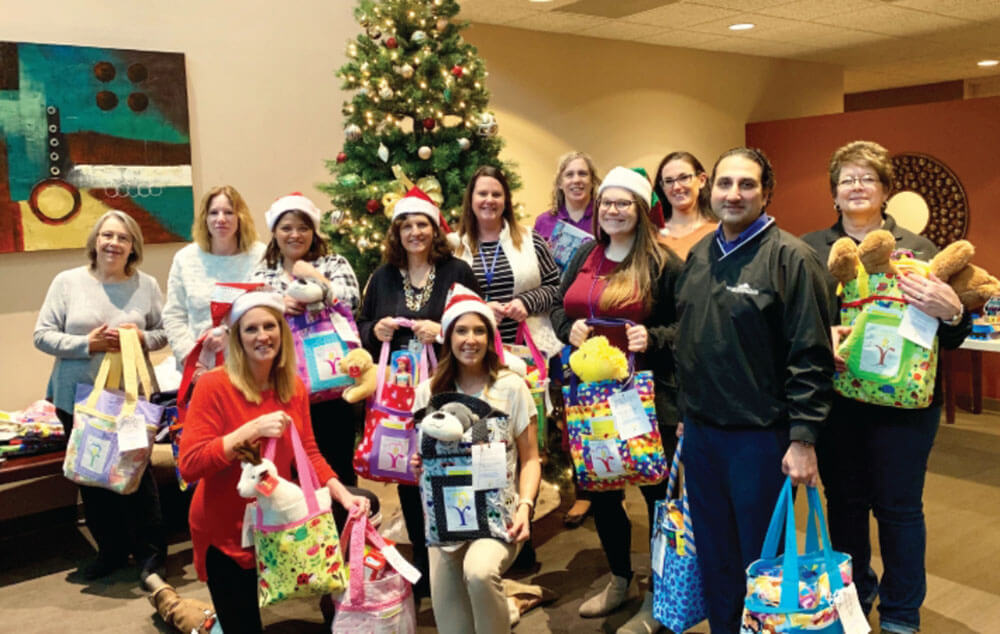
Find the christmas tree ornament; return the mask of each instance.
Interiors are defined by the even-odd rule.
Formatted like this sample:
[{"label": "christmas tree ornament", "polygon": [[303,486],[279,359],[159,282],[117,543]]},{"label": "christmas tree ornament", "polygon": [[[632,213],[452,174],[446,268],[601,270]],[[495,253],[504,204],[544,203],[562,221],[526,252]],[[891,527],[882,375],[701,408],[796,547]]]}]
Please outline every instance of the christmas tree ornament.
[{"label": "christmas tree ornament", "polygon": [[340,180],[340,184],[345,187],[353,189],[357,187],[360,181],[358,174],[349,173],[341,176]]},{"label": "christmas tree ornament", "polygon": [[488,112],[483,112],[479,117],[476,125],[478,135],[485,137],[492,137],[498,135],[498,124],[494,115]]},{"label": "christmas tree ornament", "polygon": [[452,98],[452,92],[450,88],[446,88],[443,92],[443,96],[446,102],[450,103]]},{"label": "christmas tree ornament", "polygon": [[432,152],[431,148],[427,146],[421,146],[418,150],[418,155],[420,159],[427,160],[431,158]]},{"label": "christmas tree ornament", "polygon": [[371,23],[370,18],[366,15],[364,15],[359,18],[359,25],[363,27],[363,28],[367,28]]},{"label": "christmas tree ornament", "polygon": [[460,65],[454,65],[451,69],[451,73],[454,77],[459,78],[463,77],[464,72],[464,68]]},{"label": "christmas tree ornament", "polygon": [[386,47],[390,49],[396,49],[398,45],[397,39],[394,37],[388,37],[385,42]]},{"label": "christmas tree ornament", "polygon": [[434,129],[436,125],[435,119],[429,117],[424,119],[422,123],[425,130],[429,131]]},{"label": "christmas tree ornament", "polygon": [[382,34],[381,30],[376,26],[372,25],[367,29],[367,33],[370,39],[376,41],[380,39]]},{"label": "christmas tree ornament", "polygon": [[469,149],[471,146],[471,140],[465,137],[462,137],[457,140],[458,146],[459,144],[460,149],[464,151]]},{"label": "christmas tree ornament", "polygon": [[397,73],[405,79],[409,79],[413,77],[414,69],[409,63],[405,63],[397,68]]},{"label": "christmas tree ornament", "polygon": [[369,214],[374,214],[380,209],[381,205],[379,201],[375,199],[369,199],[366,204],[366,208]]},{"label": "christmas tree ornament", "polygon": [[357,246],[361,251],[367,250],[370,246],[369,241],[363,237],[357,240]]},{"label": "christmas tree ornament", "polygon": [[339,209],[335,208],[331,210],[329,218],[332,225],[337,226],[344,220],[345,214],[344,210]]},{"label": "christmas tree ornament", "polygon": [[387,84],[383,84],[379,89],[379,96],[383,99],[391,99],[394,95],[394,91]]},{"label": "christmas tree ornament", "polygon": [[427,40],[427,36],[425,32],[421,30],[417,30],[412,33],[411,38],[411,42],[416,44],[420,44]]},{"label": "christmas tree ornament", "polygon": [[378,158],[382,160],[382,162],[387,162],[389,157],[389,149],[384,143],[380,143],[378,148],[377,153]]},{"label": "christmas tree ornament", "polygon": [[357,125],[352,123],[345,127],[345,134],[346,138],[350,141],[356,141],[360,139],[362,135],[361,128]]},{"label": "christmas tree ornament", "polygon": [[447,28],[449,21],[445,18],[441,18],[436,21],[435,27],[438,32],[444,32]]},{"label": "christmas tree ornament", "polygon": [[344,152],[339,152],[336,157],[337,164],[338,163],[344,163],[347,159],[347,154]]}]

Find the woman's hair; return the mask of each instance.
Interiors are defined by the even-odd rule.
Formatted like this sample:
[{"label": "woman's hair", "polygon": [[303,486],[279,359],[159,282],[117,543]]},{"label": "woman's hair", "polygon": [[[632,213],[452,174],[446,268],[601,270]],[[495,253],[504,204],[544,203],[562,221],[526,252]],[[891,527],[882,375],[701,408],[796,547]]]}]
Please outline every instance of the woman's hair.
[{"label": "woman's hair", "polygon": [[837,149],[832,155],[829,166],[829,177],[832,196],[836,197],[840,173],[844,165],[851,163],[869,167],[875,171],[886,193],[891,192],[894,173],[890,154],[886,148],[876,142],[859,140],[847,144]]},{"label": "woman's hair", "polygon": [[258,237],[254,222],[247,204],[237,190],[229,185],[222,185],[211,188],[203,197],[199,206],[196,211],[192,227],[192,235],[194,240],[204,252],[211,253],[211,237],[208,227],[208,214],[211,202],[217,195],[224,195],[229,201],[233,208],[238,222],[237,241],[237,253],[247,252]]},{"label": "woman's hair", "polygon": [[137,222],[129,215],[122,211],[112,209],[103,214],[93,226],[86,240],[86,250],[91,270],[96,270],[97,251],[96,246],[97,238],[103,224],[110,218],[115,218],[124,224],[131,240],[131,250],[125,265],[125,275],[130,277],[143,260],[144,243],[141,230]]},{"label": "woman's hair", "polygon": [[[283,315],[272,307],[261,306],[277,320],[280,332],[280,346],[278,354],[272,364],[268,381],[270,387],[280,402],[288,403],[294,394],[296,387],[296,359],[291,331]],[[240,329],[245,313],[230,331],[227,356],[225,362],[225,370],[232,383],[244,396],[250,402],[257,404],[262,403],[262,393],[258,390],[243,348]]]},{"label": "woman's hair", "polygon": [[565,195],[561,188],[561,183],[562,175],[569,163],[577,159],[582,159],[586,162],[591,178],[591,186],[589,194],[589,199],[592,203],[596,198],[601,179],[598,175],[596,168],[592,159],[588,154],[578,151],[573,151],[564,154],[560,157],[555,177],[551,203],[551,207],[548,212],[553,216],[557,216],[560,209],[565,206]]},{"label": "woman's hair", "polygon": [[458,320],[466,314],[475,314],[487,328],[487,345],[486,354],[483,362],[489,368],[489,378],[487,387],[496,381],[502,365],[496,351],[495,344],[495,330],[482,315],[475,313],[465,313],[454,320],[445,333],[442,357],[431,379],[430,388],[432,394],[455,390],[459,364],[452,353],[451,339]]},{"label": "woman's hair", "polygon": [[269,268],[275,268],[282,257],[275,235],[283,217],[290,213],[303,222],[312,229],[313,233],[312,241],[308,251],[303,257],[304,260],[311,262],[329,253],[329,248],[324,237],[320,233],[310,217],[304,211],[293,209],[282,213],[275,222],[271,239],[266,248],[264,259]]},{"label": "woman's hair", "polygon": [[[635,238],[631,250],[624,260],[613,269],[607,280],[607,284],[600,298],[599,307],[604,310],[620,307],[639,301],[648,309],[651,305],[655,279],[658,278],[666,261],[666,253],[657,240],[658,232],[650,217],[648,204],[633,192],[624,189],[631,195],[636,212]],[[610,242],[610,237],[600,228],[599,217],[599,207],[603,195],[603,191],[594,202],[595,208],[598,212],[593,215],[593,231],[600,246],[607,246]]]},{"label": "woman's hair", "polygon": [[[518,228],[513,210],[510,190],[508,182],[502,171],[496,167],[486,165],[478,168],[468,183],[463,198],[462,210],[458,230],[458,238],[467,238],[470,249],[474,254],[478,249],[478,222],[472,207],[472,197],[478,180],[483,177],[494,178],[500,183],[504,193],[504,207],[501,218],[507,223],[515,249],[520,250],[522,241],[522,235]],[[460,246],[457,250],[460,254],[464,248]]]},{"label": "woman's hair", "polygon": [[[408,265],[407,253],[402,244],[400,234],[402,225],[410,215],[427,215],[423,214],[404,214],[392,220],[384,238],[383,261],[388,264],[397,268],[406,269]],[[434,221],[428,218],[433,230],[432,242],[428,256],[428,261],[432,264],[437,264],[451,256],[452,252],[444,233]]]},{"label": "woman's hair", "polygon": [[[661,160],[654,175],[654,192],[661,202],[661,206],[663,211],[664,221],[669,221],[672,215],[672,208],[668,201],[667,194],[662,185],[661,176],[664,166],[673,161],[677,160],[685,162],[692,167],[695,176],[707,174],[699,160],[691,153],[684,151],[676,151],[668,154]],[[698,194],[697,205],[699,213],[708,220],[714,220],[715,216],[711,209],[710,199],[711,193],[711,183],[707,182],[701,187]]]}]

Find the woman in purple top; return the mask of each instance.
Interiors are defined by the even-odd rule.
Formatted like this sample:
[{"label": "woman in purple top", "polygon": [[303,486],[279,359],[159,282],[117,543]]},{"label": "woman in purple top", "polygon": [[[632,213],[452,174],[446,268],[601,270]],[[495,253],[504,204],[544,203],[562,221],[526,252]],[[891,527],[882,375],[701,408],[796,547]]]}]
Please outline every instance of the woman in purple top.
[{"label": "woman in purple top", "polygon": [[[592,159],[586,153],[574,151],[560,157],[552,195],[552,207],[537,217],[534,229],[553,247],[552,234],[558,223],[562,221],[589,234],[593,233],[593,203],[600,180]],[[564,257],[555,257],[562,271],[571,257],[571,253]]]}]

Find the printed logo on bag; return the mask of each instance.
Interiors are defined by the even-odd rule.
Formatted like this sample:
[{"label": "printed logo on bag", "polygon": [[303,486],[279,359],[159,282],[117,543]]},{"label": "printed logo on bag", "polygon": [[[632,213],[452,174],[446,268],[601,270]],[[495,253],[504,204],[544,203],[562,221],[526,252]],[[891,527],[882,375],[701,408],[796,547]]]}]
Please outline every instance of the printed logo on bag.
[{"label": "printed logo on bag", "polygon": [[897,375],[902,361],[902,338],[895,327],[878,324],[869,324],[865,331],[860,366],[862,370],[886,377],[893,377]]},{"label": "printed logo on bag", "polygon": [[402,473],[407,471],[408,463],[407,454],[410,444],[409,438],[386,436],[381,437],[381,445],[378,454],[378,469],[385,471],[390,471]]},{"label": "printed logo on bag", "polygon": [[590,453],[595,474],[601,477],[616,477],[625,473],[624,465],[623,467],[616,440],[595,440],[590,442]]},{"label": "printed logo on bag", "polygon": [[446,511],[446,526],[449,531],[473,531],[479,529],[478,521],[475,510],[475,492],[472,486],[463,486],[459,487],[446,487],[442,488]]}]

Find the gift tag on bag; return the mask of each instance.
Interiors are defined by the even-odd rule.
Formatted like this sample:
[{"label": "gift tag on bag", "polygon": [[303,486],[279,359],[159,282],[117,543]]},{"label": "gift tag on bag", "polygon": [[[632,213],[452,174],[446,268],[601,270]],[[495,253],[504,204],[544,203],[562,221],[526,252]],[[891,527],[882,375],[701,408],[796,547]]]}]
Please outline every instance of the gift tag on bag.
[{"label": "gift tag on bag", "polygon": [[254,546],[253,531],[255,525],[256,511],[256,502],[249,502],[245,507],[242,525],[241,536],[241,546],[245,548]]},{"label": "gift tag on bag", "polygon": [[146,432],[145,421],[143,417],[134,413],[120,416],[117,420],[117,436],[119,452],[121,453],[133,450],[148,448],[148,438]]},{"label": "gift tag on bag", "polygon": [[394,546],[387,546],[381,551],[387,562],[404,578],[412,584],[416,584],[422,576],[420,571],[402,556]]},{"label": "gift tag on bag", "polygon": [[851,584],[834,593],[834,604],[845,634],[866,634],[871,631],[868,621],[862,610],[855,584]]},{"label": "gift tag on bag", "polygon": [[662,576],[663,572],[663,567],[666,551],[665,544],[666,540],[662,534],[657,534],[652,543],[651,562],[652,568],[656,575]]},{"label": "gift tag on bag", "polygon": [[905,338],[925,348],[931,349],[937,332],[939,321],[935,318],[930,316],[911,305],[907,305],[906,309],[899,327],[899,334]]},{"label": "gift tag on bag", "polygon": [[473,488],[477,490],[503,489],[506,485],[507,480],[506,473],[506,454],[502,443],[475,444],[471,448]]},{"label": "gift tag on bag", "polygon": [[636,389],[631,389],[612,395],[608,400],[609,404],[620,438],[626,440],[652,432],[650,421]]}]

